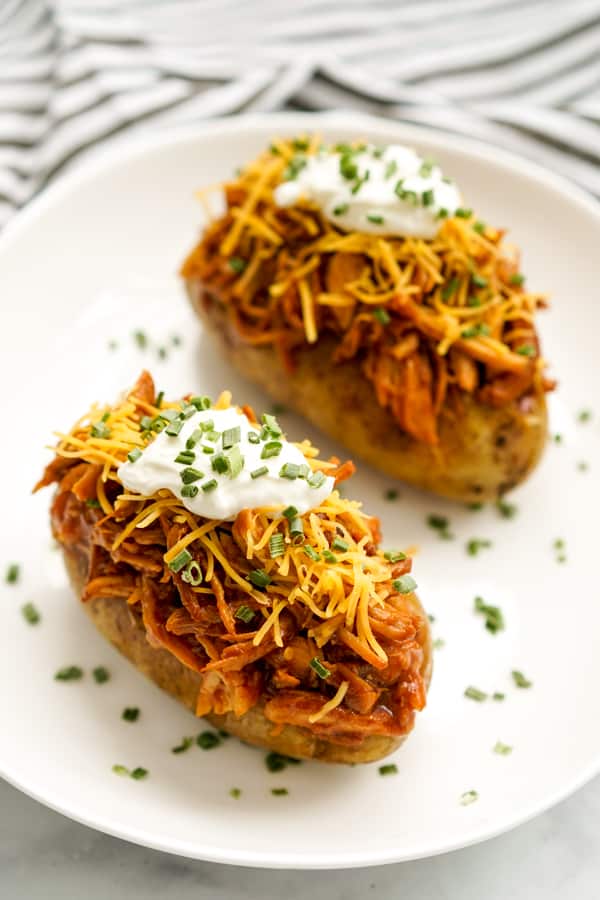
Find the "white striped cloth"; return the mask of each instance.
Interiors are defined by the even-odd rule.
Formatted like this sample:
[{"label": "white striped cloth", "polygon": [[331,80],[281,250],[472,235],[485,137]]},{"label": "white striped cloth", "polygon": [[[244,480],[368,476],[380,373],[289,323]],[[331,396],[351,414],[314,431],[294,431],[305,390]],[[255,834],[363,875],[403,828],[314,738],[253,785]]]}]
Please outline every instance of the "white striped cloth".
[{"label": "white striped cloth", "polygon": [[600,197],[600,0],[289,0],[56,0],[0,0],[0,225],[42,187],[89,148],[127,130],[158,129],[241,111],[353,108],[466,134],[520,152],[560,172]]}]

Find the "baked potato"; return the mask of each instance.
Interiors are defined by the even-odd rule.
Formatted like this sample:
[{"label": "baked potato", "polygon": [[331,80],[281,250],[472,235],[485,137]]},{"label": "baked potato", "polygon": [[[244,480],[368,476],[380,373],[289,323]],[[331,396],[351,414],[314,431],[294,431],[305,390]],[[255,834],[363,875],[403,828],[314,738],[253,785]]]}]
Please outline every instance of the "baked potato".
[{"label": "baked potato", "polygon": [[[146,676],[196,714],[245,741],[294,757],[342,763],[370,762],[396,750],[412,729],[416,712],[424,706],[433,666],[429,622],[414,592],[410,558],[400,551],[380,552],[378,523],[330,488],[353,470],[352,464],[321,460],[307,441],[294,447],[307,463],[293,478],[304,481],[293,497],[294,503],[318,486],[316,505],[302,512],[296,507],[243,508],[226,520],[211,520],[189,510],[190,503],[203,501],[203,490],[186,492],[185,485],[209,484],[208,475],[190,478],[189,454],[215,441],[209,458],[227,457],[228,448],[243,447],[246,468],[225,471],[213,464],[211,497],[222,490],[225,504],[236,492],[245,497],[259,479],[256,469],[243,481],[251,460],[251,446],[276,471],[288,445],[272,416],[264,416],[262,429],[250,410],[230,407],[227,395],[210,408],[205,398],[188,398],[169,405],[156,399],[151,377],[145,372],[131,392],[114,407],[94,408],[57,444],[56,455],[36,487],[57,484],[51,510],[52,531],[61,547],[73,589],[100,632]],[[147,494],[132,489],[133,478],[146,478],[165,446],[168,460],[180,457],[181,489],[160,488]],[[228,429],[219,432],[219,414],[231,412],[246,424],[237,437]],[[269,490],[288,490],[289,471],[270,484]],[[273,458],[273,443],[284,445]]]},{"label": "baked potato", "polygon": [[[346,229],[313,200],[301,196],[292,206],[279,204],[278,195],[298,157],[293,142],[280,142],[225,186],[226,212],[210,224],[180,270],[193,307],[220,345],[226,359],[273,398],[301,414],[353,453],[389,476],[462,502],[492,501],[523,481],[539,462],[547,437],[546,391],[554,386],[544,375],[533,313],[546,304],[542,296],[525,291],[517,259],[502,243],[502,232],[478,221],[471,211],[458,208],[453,216],[440,217],[435,236],[427,240]],[[360,173],[359,155],[341,158]]]}]

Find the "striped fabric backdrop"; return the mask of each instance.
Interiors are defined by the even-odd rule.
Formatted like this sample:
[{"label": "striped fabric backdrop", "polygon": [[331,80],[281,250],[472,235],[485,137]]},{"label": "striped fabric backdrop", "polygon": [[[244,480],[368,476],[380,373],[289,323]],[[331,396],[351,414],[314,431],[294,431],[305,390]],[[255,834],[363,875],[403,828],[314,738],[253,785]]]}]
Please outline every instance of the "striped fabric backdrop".
[{"label": "striped fabric backdrop", "polygon": [[0,224],[89,147],[131,130],[159,129],[235,112],[292,109],[353,108],[471,135],[529,156],[558,171],[600,196],[600,0],[289,0],[55,0],[0,0]]}]

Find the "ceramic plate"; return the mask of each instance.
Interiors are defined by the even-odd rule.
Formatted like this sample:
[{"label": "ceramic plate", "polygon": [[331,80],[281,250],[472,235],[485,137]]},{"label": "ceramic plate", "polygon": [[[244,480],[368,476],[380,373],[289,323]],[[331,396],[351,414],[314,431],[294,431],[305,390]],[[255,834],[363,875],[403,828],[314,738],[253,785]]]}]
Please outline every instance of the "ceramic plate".
[{"label": "ceramic plate", "polygon": [[[598,361],[600,257],[600,212],[596,205],[560,178],[493,148],[437,133],[352,115],[292,116],[237,118],[123,146],[84,165],[48,190],[10,225],[0,243],[2,323],[4,565],[17,560],[23,569],[18,585],[1,585],[2,630],[0,660],[0,774],[30,795],[73,818],[119,837],[189,857],[246,865],[307,868],[370,865],[426,856],[471,844],[515,826],[565,797],[600,769],[600,721],[596,691],[600,680],[600,610],[597,569],[597,511],[600,507],[600,369]],[[217,354],[188,309],[176,270],[202,224],[194,190],[225,177],[275,136],[315,129],[333,141],[362,136],[379,142],[405,141],[439,160],[484,219],[508,228],[521,248],[530,286],[552,294],[552,308],[539,319],[545,350],[561,386],[550,399],[552,440],[539,469],[509,500],[518,508],[513,518],[503,518],[494,507],[474,512],[403,487],[362,465],[349,487],[382,522],[386,546],[419,545],[415,568],[438,644],[430,701],[406,745],[393,758],[399,774],[381,777],[377,764],[352,768],[309,763],[270,774],[262,753],[230,739],[211,751],[170,752],[183,736],[197,734],[204,726],[127,665],[97,634],[68,588],[59,553],[52,548],[47,519],[48,493],[29,495],[46,459],[53,429],[66,429],[93,399],[110,400],[146,366],[153,370],[159,387],[178,396],[187,389],[214,395],[229,386],[237,400],[268,409],[269,400],[234,374]],[[476,595],[503,608],[506,630],[493,636],[473,609]],[[282,417],[289,436],[309,435],[325,453],[345,453],[292,415]],[[453,540],[441,540],[425,523],[431,512],[449,516]],[[88,672],[82,682],[60,683],[52,678],[57,669],[75,663]],[[112,765],[145,766],[150,776],[139,782],[112,774]],[[468,685],[505,695],[504,701],[476,702],[463,696]],[[35,627],[25,622],[20,607],[30,600],[43,618]],[[471,538],[488,539],[492,546],[471,557],[464,549]],[[111,670],[110,682],[96,685],[90,671],[100,664]],[[124,706],[139,706],[141,718],[133,725],[120,718]],[[519,689],[510,676],[520,669],[533,686]],[[131,334],[143,327],[149,346],[139,349]],[[582,424],[577,413],[596,405],[596,417]],[[498,741],[514,748],[509,756],[493,752]],[[476,790],[478,801],[463,806],[461,796]],[[288,796],[273,796],[273,787],[287,787]],[[400,493],[395,501],[384,498],[393,487]]]}]

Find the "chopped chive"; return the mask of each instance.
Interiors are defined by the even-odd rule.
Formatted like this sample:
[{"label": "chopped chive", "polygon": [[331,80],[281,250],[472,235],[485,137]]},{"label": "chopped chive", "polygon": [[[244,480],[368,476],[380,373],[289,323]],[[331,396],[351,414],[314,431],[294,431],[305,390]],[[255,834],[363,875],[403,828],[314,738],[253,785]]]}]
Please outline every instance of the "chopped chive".
[{"label": "chopped chive", "polygon": [[307,160],[305,158],[298,156],[294,156],[290,161],[283,174],[283,180],[296,180],[299,174],[307,164]]},{"label": "chopped chive", "polygon": [[492,546],[492,542],[487,539],[483,539],[473,538],[468,541],[466,545],[466,551],[469,555],[474,556],[478,555],[480,550],[489,548]]},{"label": "chopped chive", "polygon": [[54,676],[54,679],[60,681],[67,681],[78,680],[83,677],[83,670],[77,666],[68,666],[57,671]]},{"label": "chopped chive", "polygon": [[250,443],[256,444],[260,443],[260,437],[258,433],[252,430],[248,433],[247,438]]},{"label": "chopped chive", "polygon": [[318,677],[322,679],[326,679],[330,676],[331,672],[323,663],[318,657],[313,657],[315,658],[311,659],[309,665],[318,676]]},{"label": "chopped chive", "polygon": [[313,549],[310,545],[305,544],[302,549],[307,556],[314,561],[320,561],[320,556],[318,552]]},{"label": "chopped chive", "polygon": [[241,430],[239,426],[236,426],[232,428],[225,429],[222,434],[222,445],[224,449],[229,449],[241,441]]},{"label": "chopped chive", "polygon": [[483,509],[484,508],[484,504],[480,502],[475,502],[467,505],[467,508],[471,511],[479,511]]},{"label": "chopped chive", "polygon": [[385,221],[383,216],[379,214],[367,214],[366,219],[371,223],[379,225],[383,225]]},{"label": "chopped chive", "polygon": [[481,235],[483,235],[487,227],[485,223],[481,221],[476,221],[473,225],[473,230],[477,233]]},{"label": "chopped chive", "polygon": [[420,177],[425,178],[430,176],[435,165],[434,160],[428,158],[424,159],[420,167],[419,172]]},{"label": "chopped chive", "polygon": [[589,409],[581,409],[577,414],[577,421],[582,424],[584,424],[590,421],[592,417],[592,411]]},{"label": "chopped chive", "polygon": [[536,349],[533,345],[529,344],[525,344],[516,348],[515,352],[520,355],[528,357],[534,357],[536,354]]},{"label": "chopped chive", "polygon": [[270,793],[274,796],[287,796],[289,793],[288,789],[283,787],[280,787],[276,788],[272,788]]},{"label": "chopped chive", "polygon": [[91,426],[90,432],[91,436],[96,438],[105,439],[109,438],[111,434],[110,428],[106,425],[105,421],[101,420]]},{"label": "chopped chive", "polygon": [[197,736],[196,741],[197,746],[204,750],[209,750],[221,745],[221,740],[218,734],[212,731],[204,731]]},{"label": "chopped chive", "polygon": [[215,448],[208,445],[207,445],[202,444],[201,447],[203,453],[208,455],[209,454],[214,454],[215,452]]},{"label": "chopped chive", "polygon": [[240,788],[236,787],[232,787],[229,792],[229,794],[232,798],[237,799],[241,796],[242,792]]},{"label": "chopped chive", "polygon": [[427,518],[427,525],[438,533],[439,537],[446,540],[452,539],[453,536],[449,529],[450,525],[449,519],[447,517],[435,514],[430,514]]},{"label": "chopped chive", "polygon": [[227,458],[222,452],[212,457],[211,463],[212,469],[216,472],[220,474],[225,474],[229,469],[229,464]]},{"label": "chopped chive", "polygon": [[384,558],[390,562],[395,563],[406,559],[406,554],[400,551],[394,550],[389,551],[384,551]]},{"label": "chopped chive", "polygon": [[301,518],[297,516],[289,519],[289,526],[290,534],[294,537],[296,537],[304,534],[304,530],[303,523]]},{"label": "chopped chive", "polygon": [[87,507],[94,508],[98,509],[101,508],[100,503],[96,498],[90,498],[85,501]]},{"label": "chopped chive", "polygon": [[235,611],[234,617],[242,621],[246,624],[249,624],[255,616],[255,612],[251,608],[246,605],[242,605]]},{"label": "chopped chive", "polygon": [[179,418],[180,413],[175,409],[170,408],[162,411],[161,414],[156,418],[166,419],[169,423]]},{"label": "chopped chive", "polygon": [[241,274],[245,269],[247,264],[246,261],[239,257],[234,256],[229,259],[228,263],[233,272],[237,274]]},{"label": "chopped chive", "polygon": [[136,330],[133,334],[133,338],[139,349],[145,349],[148,344],[148,339],[145,333],[140,330]]},{"label": "chopped chive", "polygon": [[513,273],[509,278],[509,283],[516,286],[520,286],[524,283],[525,279],[524,275],[520,273]]},{"label": "chopped chive", "polygon": [[130,774],[129,769],[122,765],[116,764],[112,766],[112,772],[120,776],[129,776]]},{"label": "chopped chive", "polygon": [[274,773],[284,770],[289,765],[300,765],[300,760],[271,750],[265,757],[265,764],[268,771]]},{"label": "chopped chive", "polygon": [[346,541],[341,538],[336,536],[331,544],[332,550],[338,550],[342,552],[348,551],[350,545]]},{"label": "chopped chive", "polygon": [[168,563],[168,567],[172,572],[177,573],[182,569],[190,562],[192,561],[192,555],[187,549],[183,549]]},{"label": "chopped chive", "polygon": [[136,721],[139,717],[140,712],[139,708],[135,707],[126,707],[123,711],[121,717],[123,720],[132,723]]},{"label": "chopped chive", "polygon": [[460,804],[464,806],[470,805],[478,800],[479,798],[478,792],[475,790],[470,790],[463,793],[460,798]]},{"label": "chopped chive", "polygon": [[283,433],[282,429],[274,415],[265,412],[262,416],[262,420],[263,428],[273,437],[280,437]]},{"label": "chopped chive", "polygon": [[193,737],[183,737],[180,744],[172,748],[171,751],[174,754],[180,754],[186,751],[193,745],[194,741]]},{"label": "chopped chive", "polygon": [[189,465],[195,461],[196,455],[194,451],[190,449],[185,450],[180,452],[175,458],[174,462],[180,464]]},{"label": "chopped chive", "polygon": [[396,160],[391,159],[387,164],[384,173],[384,179],[389,180],[396,173],[398,166]]},{"label": "chopped chive", "polygon": [[181,414],[185,419],[188,419],[197,412],[196,407],[192,404],[186,404],[182,407]]},{"label": "chopped chive", "polygon": [[292,519],[298,515],[298,511],[296,507],[291,505],[283,510],[282,514],[285,518]]},{"label": "chopped chive", "polygon": [[97,684],[102,684],[107,682],[110,678],[110,672],[103,666],[99,666],[94,668],[92,672],[94,679]]},{"label": "chopped chive", "polygon": [[444,208],[440,208],[437,213],[436,218],[437,219],[444,219],[448,218],[449,214],[448,209]]},{"label": "chopped chive", "polygon": [[280,477],[285,478],[292,480],[297,479],[300,475],[300,465],[293,463],[285,463],[280,470],[279,475]]},{"label": "chopped chive", "polygon": [[464,208],[458,207],[454,213],[455,217],[462,218],[470,218],[472,215],[472,210],[468,208]]},{"label": "chopped chive", "polygon": [[232,478],[236,478],[242,470],[244,466],[244,458],[238,445],[234,445],[230,450],[226,451],[226,456],[228,461],[229,477]]},{"label": "chopped chive", "polygon": [[469,296],[467,299],[467,305],[472,308],[475,308],[481,306],[481,299],[475,296]]},{"label": "chopped chive", "polygon": [[496,504],[496,508],[501,517],[508,519],[511,519],[515,517],[518,511],[517,506],[509,503],[503,499],[499,499]]},{"label": "chopped chive", "polygon": [[322,486],[325,481],[326,477],[322,471],[318,470],[312,473],[307,479],[308,485],[313,488],[318,488]]},{"label": "chopped chive", "polygon": [[511,754],[513,749],[512,746],[506,744],[498,740],[493,748],[493,752],[497,754],[505,756]]},{"label": "chopped chive", "polygon": [[485,288],[488,284],[488,280],[484,277],[474,272],[471,276],[471,281],[476,287],[481,288]]},{"label": "chopped chive", "polygon": [[333,212],[334,216],[339,216],[343,215],[347,212],[349,208],[349,204],[345,203],[334,207]]},{"label": "chopped chive", "polygon": [[208,493],[218,487],[218,483],[215,479],[211,479],[200,486],[203,492]]},{"label": "chopped chive", "polygon": [[275,457],[279,455],[281,451],[283,446],[280,441],[269,441],[264,444],[261,453],[261,458],[266,459]]},{"label": "chopped chive", "polygon": [[468,686],[464,692],[464,696],[468,698],[478,702],[482,702],[486,700],[488,696],[486,693],[473,686]]},{"label": "chopped chive", "polygon": [[385,499],[388,501],[393,501],[397,499],[398,499],[399,494],[397,490],[395,489],[387,489],[384,495]]},{"label": "chopped chive", "polygon": [[190,484],[194,482],[199,480],[204,477],[204,473],[195,468],[191,467],[187,467],[180,471],[180,475],[181,479],[184,484]]},{"label": "chopped chive", "polygon": [[157,351],[158,357],[163,360],[167,358],[168,352],[166,347],[162,346],[160,346]]},{"label": "chopped chive", "polygon": [[267,572],[261,569],[257,569],[251,572],[250,572],[247,578],[253,585],[259,588],[264,588],[271,583],[272,579]]},{"label": "chopped chive", "polygon": [[142,456],[142,452],[139,448],[135,448],[127,453],[127,457],[129,462],[134,463]]},{"label": "chopped chive", "polygon": [[482,614],[485,618],[485,628],[493,634],[495,634],[499,631],[504,630],[505,626],[503,615],[499,607],[486,604],[482,597],[478,596],[474,600],[474,608],[476,613]]},{"label": "chopped chive", "polygon": [[208,409],[213,405],[209,397],[205,396],[194,396],[190,398],[189,402],[196,407],[196,409],[200,411]]},{"label": "chopped chive", "polygon": [[394,775],[398,773],[398,768],[396,764],[392,763],[382,765],[378,767],[378,772],[380,776]]},{"label": "chopped chive", "polygon": [[421,196],[423,206],[427,207],[431,206],[434,202],[434,190],[429,189],[421,193],[423,194]]},{"label": "chopped chive", "polygon": [[210,432],[214,431],[214,419],[208,419],[199,423],[199,427],[202,433]]},{"label": "chopped chive", "polygon": [[131,777],[135,780],[142,780],[146,778],[149,774],[148,770],[142,767],[135,767],[131,772]]},{"label": "chopped chive", "polygon": [[20,575],[20,566],[15,563],[11,563],[8,567],[6,571],[5,578],[6,583],[10,584],[14,584],[18,582]]},{"label": "chopped chive", "polygon": [[250,474],[252,479],[258,478],[268,473],[269,469],[264,465],[254,470]]},{"label": "chopped chive", "polygon": [[563,435],[560,433],[554,433],[552,437],[554,443],[559,444],[559,445],[563,443]]},{"label": "chopped chive", "polygon": [[182,342],[182,338],[179,335],[175,334],[171,336],[171,342],[173,346],[177,347],[181,346]]},{"label": "chopped chive", "polygon": [[377,307],[373,309],[372,314],[375,319],[380,324],[384,326],[389,324],[391,320],[390,316],[386,309],[382,307]]},{"label": "chopped chive", "polygon": [[41,619],[40,614],[36,608],[33,603],[30,602],[21,607],[21,611],[24,618],[30,625],[34,625],[39,623]]},{"label": "chopped chive", "polygon": [[328,549],[322,550],[322,557],[328,562],[333,563],[337,563],[337,557]]},{"label": "chopped chive", "polygon": [[497,702],[501,702],[505,700],[505,694],[501,692],[494,692],[492,695],[492,700],[496,701]]},{"label": "chopped chive", "polygon": [[405,574],[392,581],[392,587],[397,593],[404,594],[413,592],[417,588],[417,584],[413,577],[407,574]]},{"label": "chopped chive", "polygon": [[477,323],[462,330],[461,335],[464,338],[468,339],[483,336],[488,336],[490,333],[490,327],[485,323]]},{"label": "chopped chive", "polygon": [[151,429],[154,420],[149,416],[146,415],[141,418],[140,422],[140,426],[142,430],[147,431]]},{"label": "chopped chive", "polygon": [[193,588],[199,586],[203,580],[202,570],[199,564],[196,560],[191,560],[181,572],[181,577],[184,582],[191,585]]},{"label": "chopped chive", "polygon": [[437,638],[432,642],[432,646],[434,650],[440,649],[444,647],[445,645],[445,640],[441,638]]},{"label": "chopped chive", "polygon": [[282,534],[278,532],[272,535],[269,540],[269,546],[270,558],[273,559],[285,554],[284,538]]},{"label": "chopped chive", "polygon": [[199,489],[197,485],[193,484],[184,484],[181,488],[180,492],[182,497],[187,498],[193,498],[197,496]]},{"label": "chopped chive", "polygon": [[514,683],[517,687],[522,688],[528,688],[532,687],[532,682],[526,678],[522,672],[518,670],[514,670],[511,672]]},{"label": "chopped chive", "polygon": [[454,276],[445,286],[442,291],[442,299],[445,301],[449,300],[454,294],[457,290],[460,284],[460,280]]},{"label": "chopped chive", "polygon": [[175,419],[166,426],[165,430],[165,434],[175,437],[175,436],[179,435],[184,423],[183,419]]},{"label": "chopped chive", "polygon": [[586,461],[582,460],[577,463],[577,467],[578,471],[583,472],[584,472],[588,471],[589,467],[589,463]]}]

